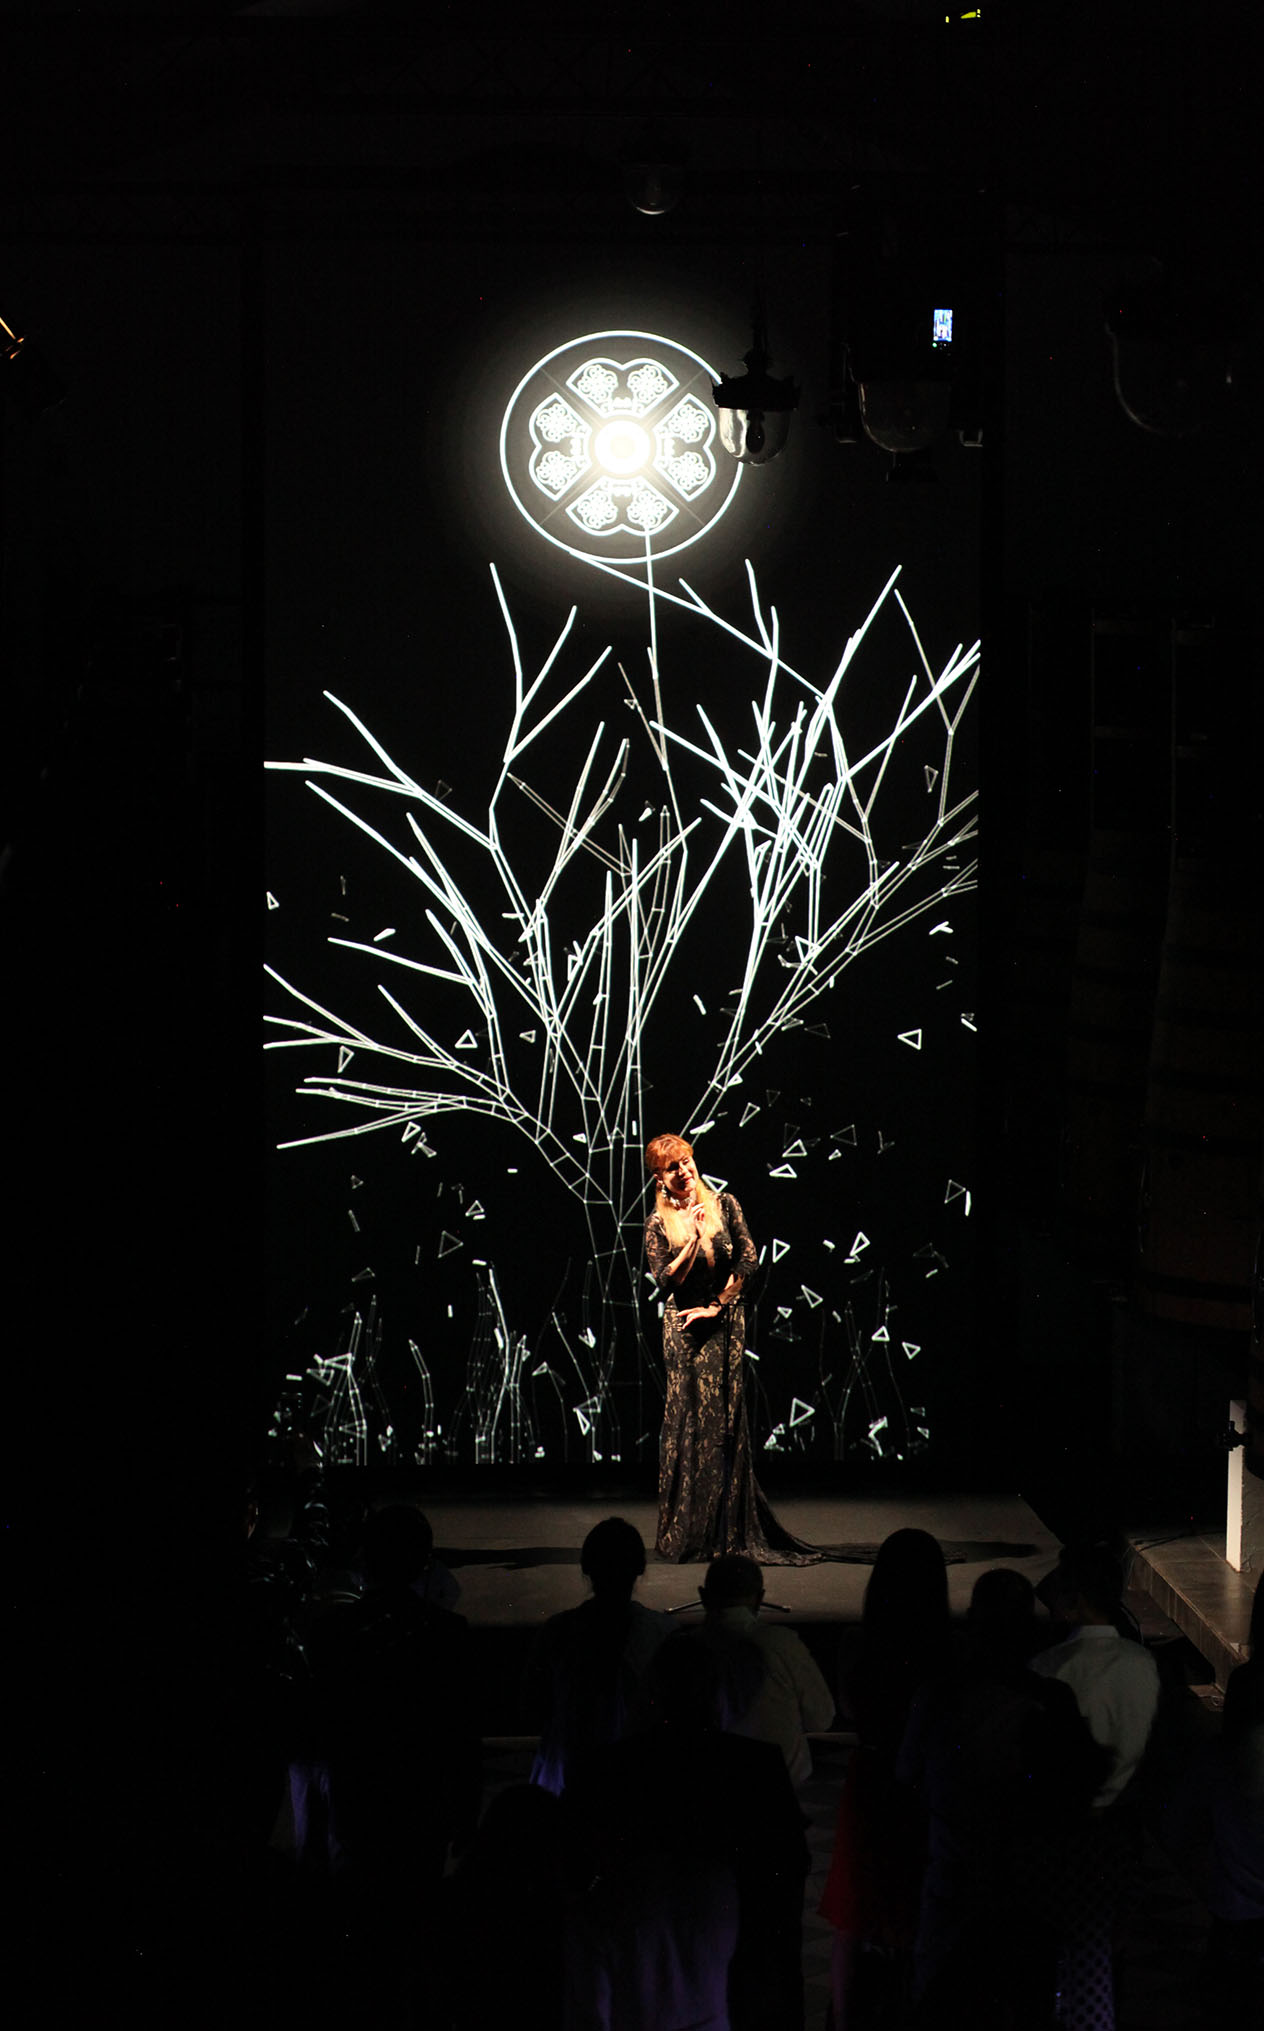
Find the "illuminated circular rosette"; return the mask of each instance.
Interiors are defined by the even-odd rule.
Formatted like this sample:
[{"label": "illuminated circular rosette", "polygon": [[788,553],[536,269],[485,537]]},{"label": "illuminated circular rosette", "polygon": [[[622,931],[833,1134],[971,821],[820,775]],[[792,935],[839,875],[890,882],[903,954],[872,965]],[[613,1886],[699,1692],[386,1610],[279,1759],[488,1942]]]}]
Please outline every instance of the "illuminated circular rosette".
[{"label": "illuminated circular rosette", "polygon": [[572,340],[536,363],[519,383],[505,411],[500,440],[502,472],[516,507],[540,534],[575,556],[621,566],[675,554],[706,534],[722,516],[736,494],[743,468],[716,460],[717,425],[710,398],[716,372],[700,357],[678,343],[646,333],[606,331]]}]

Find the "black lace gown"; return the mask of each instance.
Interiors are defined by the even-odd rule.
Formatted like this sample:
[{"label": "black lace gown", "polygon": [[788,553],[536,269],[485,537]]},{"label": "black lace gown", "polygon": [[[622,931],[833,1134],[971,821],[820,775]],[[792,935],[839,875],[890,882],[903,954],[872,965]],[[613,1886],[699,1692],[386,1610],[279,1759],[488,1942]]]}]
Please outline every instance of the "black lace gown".
[{"label": "black lace gown", "polygon": [[748,1278],[758,1265],[757,1252],[738,1202],[729,1192],[718,1196],[723,1231],[711,1239],[712,1258],[700,1248],[684,1281],[672,1286],[664,1273],[675,1252],[656,1209],[646,1224],[646,1251],[650,1270],[666,1299],[663,1322],[666,1399],[660,1454],[659,1513],[656,1549],[660,1557],[678,1562],[705,1561],[723,1553],[743,1553],[765,1564],[807,1564],[823,1557],[822,1551],[795,1538],[778,1521],[755,1476],[744,1394],[745,1314],[741,1298],[725,1306],[717,1317],[683,1325],[680,1312],[712,1303],[734,1272]]}]

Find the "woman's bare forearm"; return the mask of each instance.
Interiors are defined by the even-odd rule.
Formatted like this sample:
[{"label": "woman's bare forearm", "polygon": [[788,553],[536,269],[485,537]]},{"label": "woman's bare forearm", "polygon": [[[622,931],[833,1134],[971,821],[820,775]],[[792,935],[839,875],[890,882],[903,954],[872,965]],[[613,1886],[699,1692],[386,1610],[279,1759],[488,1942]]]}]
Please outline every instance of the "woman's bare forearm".
[{"label": "woman's bare forearm", "polygon": [[669,1281],[676,1282],[681,1281],[696,1258],[699,1247],[699,1238],[696,1233],[667,1264],[663,1274]]}]

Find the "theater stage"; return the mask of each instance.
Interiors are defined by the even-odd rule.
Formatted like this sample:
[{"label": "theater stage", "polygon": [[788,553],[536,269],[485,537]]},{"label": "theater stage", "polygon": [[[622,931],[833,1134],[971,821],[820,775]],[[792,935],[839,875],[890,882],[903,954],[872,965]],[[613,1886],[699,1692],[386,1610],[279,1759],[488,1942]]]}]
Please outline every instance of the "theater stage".
[{"label": "theater stage", "polygon": [[[879,1544],[901,1526],[921,1528],[939,1539],[948,1561],[952,1613],[964,1614],[977,1575],[998,1563],[1016,1568],[1037,1582],[1055,1561],[1059,1542],[1020,1496],[972,1494],[844,1499],[830,1498],[777,1500],[778,1518],[798,1537],[843,1553],[809,1567],[766,1567],[766,1614],[782,1612],[799,1624],[858,1622],[866,1583]],[[636,1526],[651,1548],[657,1519],[654,1506],[644,1499],[504,1498],[433,1499],[425,1504],[435,1535],[436,1553],[461,1586],[458,1610],[477,1628],[523,1631],[584,1598],[587,1590],[580,1568],[581,1543],[604,1514],[619,1513]],[[650,1551],[637,1596],[649,1607],[670,1612],[695,1607],[703,1567],[662,1562]]]},{"label": "theater stage", "polygon": [[[434,1530],[436,1553],[461,1588],[455,1607],[469,1621],[482,1668],[482,1728],[488,1736],[516,1737],[531,1724],[521,1696],[531,1637],[548,1616],[584,1600],[588,1586],[580,1570],[581,1543],[594,1524],[609,1513],[626,1516],[652,1547],[657,1513],[651,1501],[608,1494],[603,1496],[441,1495],[438,1491],[424,1504]],[[917,1527],[937,1537],[948,1563],[950,1607],[954,1617],[964,1616],[977,1576],[995,1565],[1011,1566],[1037,1583],[1056,1561],[1060,1542],[1019,1494],[965,1494],[776,1500],[778,1518],[799,1538],[837,1550],[819,1565],[765,1568],[765,1616],[793,1622],[833,1683],[843,1629],[860,1621],[866,1583],[880,1542],[898,1527]],[[1213,1556],[1209,1540],[1198,1541],[1217,1570],[1205,1586],[1206,1601],[1174,1617],[1173,1601],[1155,1584],[1154,1557],[1141,1533],[1133,1533],[1132,1570],[1125,1600],[1144,1641],[1153,1646],[1187,1640],[1194,1648],[1183,1668],[1191,1683],[1223,1686],[1225,1674],[1243,1655],[1248,1585]],[[697,1595],[704,1568],[660,1561],[650,1549],[637,1597],[650,1607],[679,1615],[683,1624],[700,1614]]]}]

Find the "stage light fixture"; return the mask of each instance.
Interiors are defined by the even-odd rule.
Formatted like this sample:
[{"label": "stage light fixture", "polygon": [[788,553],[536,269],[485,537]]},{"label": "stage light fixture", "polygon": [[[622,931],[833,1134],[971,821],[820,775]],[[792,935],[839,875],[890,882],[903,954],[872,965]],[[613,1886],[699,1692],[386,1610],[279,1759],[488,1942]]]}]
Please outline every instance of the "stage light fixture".
[{"label": "stage light fixture", "polygon": [[680,202],[684,181],[683,149],[666,130],[652,127],[633,136],[622,162],[624,194],[634,209],[648,217],[663,216]]},{"label": "stage light fixture", "polygon": [[1105,327],[1111,350],[1114,393],[1123,413],[1138,429],[1166,438],[1187,438],[1230,423],[1239,404],[1243,362],[1246,355],[1249,314],[1213,284],[1187,276],[1170,279],[1156,263],[1155,271],[1139,282],[1113,291],[1105,302]]},{"label": "stage light fixture", "polygon": [[799,391],[792,378],[778,379],[768,374],[769,356],[759,341],[743,356],[748,370],[744,376],[722,379],[712,390],[719,417],[721,444],[739,463],[765,465],[783,449],[788,437],[792,414],[799,401]]},{"label": "stage light fixture", "polygon": [[920,379],[902,380],[862,380],[859,384],[860,415],[867,436],[882,449],[894,455],[921,451],[943,434],[949,422],[950,388],[948,382]]}]

